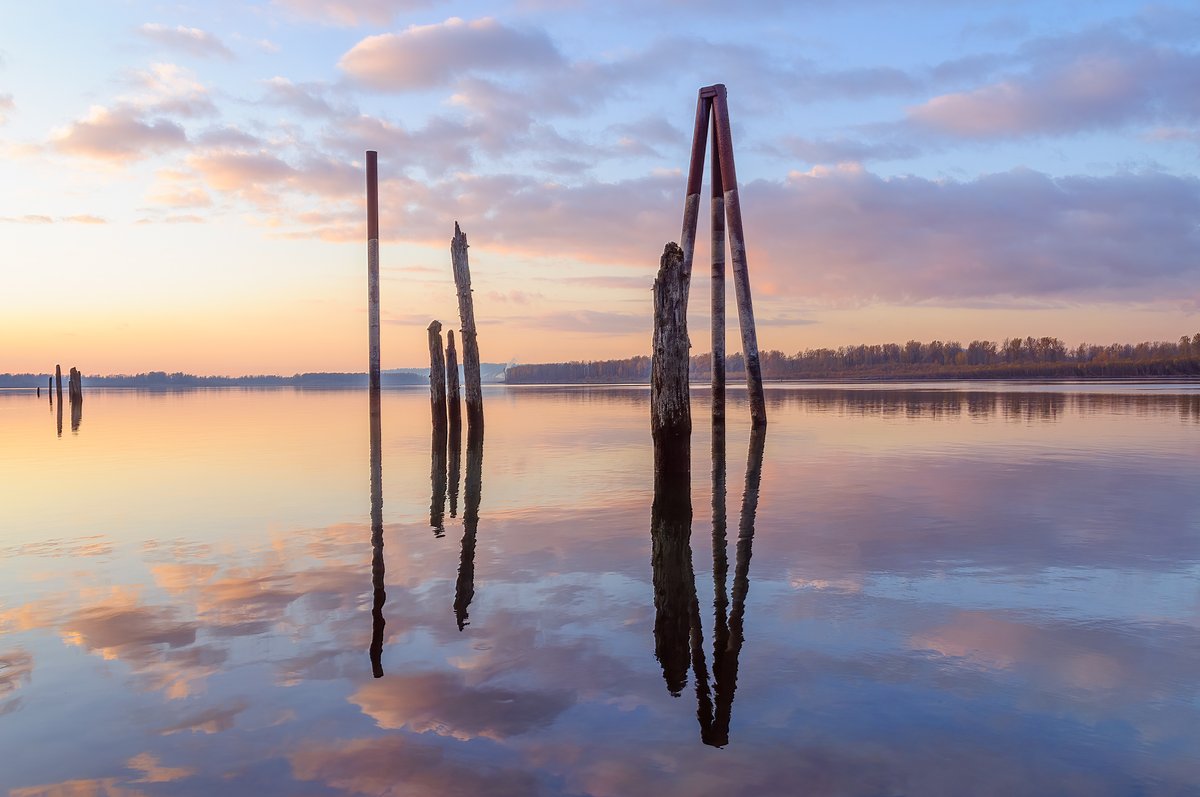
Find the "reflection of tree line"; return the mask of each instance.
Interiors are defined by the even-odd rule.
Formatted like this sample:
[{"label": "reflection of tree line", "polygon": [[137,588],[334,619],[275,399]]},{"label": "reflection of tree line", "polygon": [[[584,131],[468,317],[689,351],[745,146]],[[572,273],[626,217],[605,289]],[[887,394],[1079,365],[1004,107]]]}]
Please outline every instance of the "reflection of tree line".
[{"label": "reflection of tree line", "polygon": [[[849,414],[868,416],[924,418],[960,417],[964,416],[976,419],[999,417],[1032,421],[1054,421],[1065,414],[1130,413],[1152,415],[1178,414],[1182,421],[1200,422],[1200,393],[1181,394],[1131,393],[995,392],[990,391],[888,390],[869,389],[792,388],[771,390],[767,395],[768,407],[799,409],[809,412]],[[744,397],[738,395],[733,403],[744,403]]]},{"label": "reflection of tree line", "polygon": [[[765,427],[751,430],[744,490],[736,542],[732,602],[728,592],[725,428],[720,420],[713,421],[712,473],[714,620],[711,680],[704,648],[703,632],[690,544],[692,514],[689,467],[656,467],[651,527],[655,620],[655,650],[669,692],[678,696],[686,685],[689,664],[693,675],[698,706],[697,713],[703,743],[715,746],[727,745],[740,653],[743,643],[745,603],[749,587],[749,571],[765,443]],[[656,461],[685,461],[683,450],[667,456],[656,451]]]}]

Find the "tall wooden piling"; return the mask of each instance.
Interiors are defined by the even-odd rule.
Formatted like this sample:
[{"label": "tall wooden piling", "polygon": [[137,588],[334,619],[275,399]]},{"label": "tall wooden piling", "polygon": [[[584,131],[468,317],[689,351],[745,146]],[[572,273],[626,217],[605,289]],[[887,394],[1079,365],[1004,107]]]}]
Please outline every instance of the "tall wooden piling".
[{"label": "tall wooden piling", "polygon": [[368,312],[369,386],[373,389],[378,389],[380,385],[380,306],[378,196],[377,151],[366,151],[367,228]]},{"label": "tall wooden piling", "polygon": [[712,101],[716,147],[715,156],[719,161],[736,300],[737,304],[750,405],[752,426],[759,427],[766,426],[765,400],[748,273],[745,243],[738,190],[725,85],[718,84],[710,88],[715,91]]},{"label": "tall wooden piling", "polygon": [[461,426],[461,402],[458,357],[455,345],[454,330],[447,330],[446,359],[446,379],[447,383],[448,419],[451,427]]},{"label": "tall wooden piling", "polygon": [[455,221],[455,232],[451,244],[452,264],[457,293],[460,315],[465,387],[465,400],[469,427],[483,428],[483,410],[479,352],[474,314],[468,254],[468,244],[466,236]]},{"label": "tall wooden piling", "polygon": [[62,403],[62,380],[61,365],[56,363],[55,370],[55,381],[57,397],[60,404]]},{"label": "tall wooden piling", "polygon": [[686,443],[690,442],[691,422],[689,385],[689,341],[687,327],[687,311],[689,278],[684,268],[684,252],[680,246],[672,242],[665,245],[654,287],[654,320],[651,377],[651,424],[655,447],[655,469],[666,468],[673,470],[691,467],[687,461],[679,462],[679,445],[659,445],[659,443]]},{"label": "tall wooden piling", "polygon": [[430,358],[430,369],[429,376],[431,409],[434,428],[445,427],[447,423],[446,388],[446,367],[441,334],[442,325],[439,321],[433,320],[428,327],[428,343]]}]

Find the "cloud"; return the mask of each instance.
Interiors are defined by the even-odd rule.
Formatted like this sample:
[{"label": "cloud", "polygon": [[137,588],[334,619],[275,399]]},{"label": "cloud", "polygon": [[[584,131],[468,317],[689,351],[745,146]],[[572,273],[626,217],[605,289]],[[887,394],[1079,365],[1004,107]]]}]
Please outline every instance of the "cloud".
[{"label": "cloud", "polygon": [[183,147],[188,143],[186,133],[180,125],[167,119],[143,119],[139,110],[128,106],[121,106],[111,109],[95,105],[87,116],[54,133],[52,143],[55,148],[67,154],[99,160],[121,163],[142,159],[151,155]]},{"label": "cloud", "polygon": [[489,766],[477,760],[447,756],[443,748],[417,743],[407,736],[391,735],[386,737],[315,745],[305,745],[290,755],[293,775],[298,780],[319,781],[343,792],[370,795],[388,794],[397,788],[397,773],[403,773],[403,793],[412,797],[463,797],[486,794],[496,797],[535,797],[545,793],[533,774],[520,768]]},{"label": "cloud", "polygon": [[227,59],[233,59],[233,52],[215,35],[200,29],[180,25],[173,28],[157,23],[146,23],[137,28],[137,33],[147,40],[159,45],[200,57],[217,57]]},{"label": "cloud", "polygon": [[142,777],[133,782],[140,783],[164,783],[183,779],[195,774],[195,770],[187,767],[167,767],[162,765],[157,757],[147,752],[133,757],[126,763],[126,767],[143,773]]},{"label": "cloud", "polygon": [[557,717],[572,704],[572,697],[568,691],[525,690],[483,685],[470,685],[459,674],[443,672],[395,675],[365,683],[349,700],[358,706],[382,728],[393,729],[405,728],[418,733],[430,732],[463,740],[484,737],[499,741],[551,725]]},{"label": "cloud", "polygon": [[458,18],[451,18],[442,23],[410,27],[402,32],[370,36],[357,43],[338,62],[339,68],[355,81],[377,90],[398,92],[424,89],[449,84],[455,77],[478,72],[491,73],[553,68],[562,65],[563,59],[547,35],[539,31],[523,31],[510,28],[490,17],[468,22]]},{"label": "cloud", "polygon": [[40,214],[26,214],[19,217],[0,217],[0,223],[13,223],[36,224],[49,224],[53,223],[53,219],[49,216]]},{"label": "cloud", "polygon": [[6,124],[9,119],[11,112],[16,109],[15,103],[12,95],[8,93],[0,93],[0,125]]},{"label": "cloud", "polygon": [[128,77],[128,82],[137,90],[132,94],[120,97],[119,102],[139,108],[148,113],[187,117],[199,117],[217,114],[217,109],[210,96],[207,88],[199,81],[191,70],[169,63],[155,63],[145,70],[134,71]]},{"label": "cloud", "polygon": [[9,797],[145,797],[145,792],[120,786],[118,778],[103,778],[101,779],[80,779],[13,789],[8,792]]},{"label": "cloud", "polygon": [[790,156],[812,164],[862,163],[868,161],[903,160],[919,156],[922,150],[914,144],[896,141],[873,142],[843,137],[820,139],[797,136],[788,136],[782,140],[781,147]]},{"label": "cloud", "polygon": [[1192,89],[1200,80],[1200,54],[1148,41],[1135,40],[1114,32],[1102,31],[1071,37],[1039,40],[1026,47],[1027,70],[967,91],[940,95],[909,109],[908,118],[917,128],[963,139],[987,139],[1043,135],[1060,135],[1095,129],[1112,129],[1164,120],[1194,119],[1200,116],[1200,102]]},{"label": "cloud", "polygon": [[440,4],[441,0],[273,0],[273,4],[288,10],[300,16],[331,25],[349,27],[366,24],[383,25],[390,23],[395,16],[402,12],[417,10]]},{"label": "cloud", "polygon": [[94,215],[84,214],[65,217],[61,218],[62,222],[93,225],[102,225],[108,223],[106,219]]}]

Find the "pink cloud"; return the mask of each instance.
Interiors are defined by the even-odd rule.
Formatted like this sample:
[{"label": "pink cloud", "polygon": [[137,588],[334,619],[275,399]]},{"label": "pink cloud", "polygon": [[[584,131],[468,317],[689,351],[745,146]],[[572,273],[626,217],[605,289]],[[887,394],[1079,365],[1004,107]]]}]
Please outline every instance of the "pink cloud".
[{"label": "pink cloud", "polygon": [[137,28],[137,33],[147,40],[159,45],[200,57],[219,57],[227,59],[233,59],[233,52],[215,35],[201,29],[180,25],[173,28],[157,23],[146,23]]},{"label": "pink cloud", "polygon": [[451,18],[442,23],[410,27],[401,32],[370,36],[360,41],[340,59],[338,65],[349,77],[371,88],[387,91],[409,91],[445,85],[457,76],[480,71],[508,71],[552,67],[562,63],[562,58],[549,38],[543,32],[515,30],[489,17],[469,22],[458,18]]},{"label": "pink cloud", "polygon": [[920,128],[960,138],[981,139],[1046,134],[1066,134],[1094,128],[1110,128],[1164,119],[1197,118],[1200,108],[1192,88],[1200,78],[1200,56],[1190,52],[1102,33],[1035,42],[1029,49],[1028,70],[989,84],[965,91],[940,95],[909,109],[908,119]]},{"label": "pink cloud", "polygon": [[11,94],[5,93],[0,93],[0,125],[4,125],[8,120],[11,113],[15,108],[15,103]]},{"label": "pink cloud", "polygon": [[389,23],[398,13],[427,7],[438,4],[439,0],[273,0],[273,4],[301,16],[326,24],[349,27],[365,24],[385,25]]},{"label": "pink cloud", "polygon": [[54,135],[53,146],[64,153],[77,156],[121,163],[142,159],[154,154],[185,146],[188,140],[184,129],[175,122],[165,119],[144,120],[139,110],[129,106],[118,106],[112,109],[96,106],[85,118],[74,122]]}]

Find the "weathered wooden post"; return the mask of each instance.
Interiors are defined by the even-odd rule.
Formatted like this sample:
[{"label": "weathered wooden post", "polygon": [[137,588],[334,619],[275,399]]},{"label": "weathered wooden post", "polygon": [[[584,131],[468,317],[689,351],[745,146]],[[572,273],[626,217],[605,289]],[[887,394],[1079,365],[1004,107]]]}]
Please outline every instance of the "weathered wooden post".
[{"label": "weathered wooden post", "polygon": [[430,370],[429,375],[431,408],[434,427],[445,427],[447,420],[446,391],[446,367],[441,334],[442,324],[438,321],[433,319],[428,328],[428,343],[430,358]]},{"label": "weathered wooden post", "polygon": [[651,371],[651,425],[655,448],[655,470],[690,470],[690,444],[691,422],[689,384],[689,341],[687,327],[687,312],[689,277],[684,268],[684,251],[674,242],[665,245],[654,287],[654,322]]},{"label": "weathered wooden post", "polygon": [[447,330],[446,360],[446,379],[447,383],[448,419],[451,426],[461,425],[461,406],[458,358],[455,343],[454,330]]},{"label": "weathered wooden post", "polygon": [[60,363],[55,365],[55,381],[57,397],[60,405],[62,401],[62,390],[61,367]]},{"label": "weathered wooden post", "polygon": [[465,386],[465,400],[469,426],[483,428],[483,413],[480,362],[474,313],[468,255],[468,244],[466,236],[455,221],[455,233],[451,243],[452,264],[458,299],[462,342]]},{"label": "weathered wooden post", "polygon": [[377,164],[377,151],[366,151],[367,228],[368,300],[369,370],[369,386],[373,389],[378,389],[380,385],[380,310],[379,255],[378,195]]},{"label": "weathered wooden post", "polygon": [[48,386],[47,390],[50,404],[52,405],[54,401],[53,394],[53,378],[52,376],[48,378]]},{"label": "weathered wooden post", "polygon": [[727,103],[726,88],[722,83],[711,87],[716,91],[712,99],[716,145],[715,156],[719,161],[727,222],[730,252],[749,395],[752,426],[757,427],[766,426],[765,400],[748,273],[745,245]]},{"label": "weathered wooden post", "polygon": [[40,386],[39,384],[36,388],[36,397],[40,399]]}]

